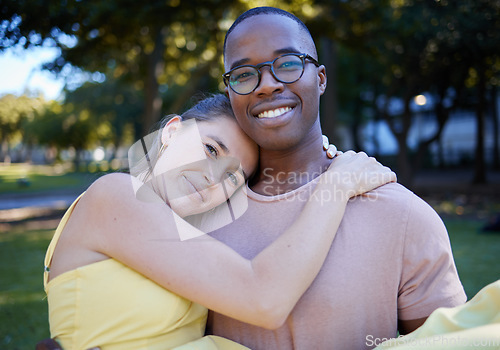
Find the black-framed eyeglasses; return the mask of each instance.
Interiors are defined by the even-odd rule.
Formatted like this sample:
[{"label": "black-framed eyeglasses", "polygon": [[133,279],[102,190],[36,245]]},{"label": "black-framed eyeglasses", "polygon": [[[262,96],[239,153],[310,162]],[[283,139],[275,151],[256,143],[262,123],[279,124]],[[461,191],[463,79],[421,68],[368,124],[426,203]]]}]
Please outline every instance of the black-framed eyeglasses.
[{"label": "black-framed eyeglasses", "polygon": [[260,69],[264,66],[270,66],[270,72],[277,81],[288,84],[298,81],[303,76],[305,65],[307,59],[318,67],[319,63],[314,58],[307,54],[303,53],[289,53],[280,56],[271,61],[261,63],[257,65],[242,65],[234,68],[223,74],[224,83],[232,89],[236,93],[242,95],[247,95],[254,91],[260,83],[262,74]]}]

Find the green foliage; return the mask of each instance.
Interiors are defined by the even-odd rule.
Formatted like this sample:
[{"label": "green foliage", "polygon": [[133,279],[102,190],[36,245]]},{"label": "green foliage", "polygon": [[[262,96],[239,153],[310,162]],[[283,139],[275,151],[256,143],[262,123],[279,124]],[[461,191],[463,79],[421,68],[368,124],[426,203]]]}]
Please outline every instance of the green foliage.
[{"label": "green foliage", "polygon": [[[479,120],[486,109],[486,104],[481,102],[488,87],[500,84],[500,50],[498,45],[500,38],[500,2],[493,0],[458,0],[454,1],[398,0],[367,1],[363,0],[341,1],[319,1],[315,3],[324,10],[309,25],[314,34],[326,36],[336,40],[344,49],[339,49],[338,72],[340,115],[349,116],[344,119],[352,128],[356,146],[361,143],[356,141],[358,128],[362,117],[385,119],[399,144],[398,177],[403,183],[411,184],[411,174],[418,170],[428,145],[438,139],[448,119],[450,111],[456,108],[471,108],[470,101],[466,96],[472,96],[473,106]],[[408,159],[407,137],[414,115],[412,109],[413,97],[425,92],[433,95],[433,115],[438,126],[435,133],[425,140],[420,140],[415,159]],[[391,99],[397,99],[403,103],[403,108],[398,110],[389,108]],[[477,135],[478,140],[482,140],[483,135]],[[477,160],[483,156],[478,153]],[[370,97],[367,101],[361,97]]]},{"label": "green foliage", "polygon": [[42,97],[31,98],[25,95],[18,97],[10,94],[0,97],[0,142],[8,142],[23,137],[23,133],[24,129],[22,127],[26,123],[33,121],[37,113],[43,108],[46,103]]},{"label": "green foliage", "polygon": [[75,72],[73,66],[87,71],[104,73],[108,79],[125,81],[136,90],[143,90],[143,114],[136,116],[136,124],[141,124],[144,132],[160,117],[161,107],[160,89],[164,91],[174,86],[182,86],[189,82],[190,87],[184,94],[181,89],[176,93],[182,98],[173,105],[175,111],[184,104],[194,92],[219,84],[221,47],[225,28],[220,27],[227,9],[232,2],[219,0],[205,1],[150,1],[143,3],[127,0],[108,2],[93,0],[83,2],[75,0],[51,3],[49,7],[41,0],[27,0],[22,2],[12,1],[1,2],[0,10],[5,20],[0,28],[0,49],[18,44],[28,47],[34,45],[55,45],[61,48],[61,56],[45,66],[52,71],[69,76]]},{"label": "green foliage", "polygon": [[[122,81],[110,78],[101,83],[97,83],[87,82],[75,90],[67,92],[65,103],[66,110],[71,111],[71,115],[79,115],[80,124],[84,123],[88,132],[85,136],[87,137],[87,144],[98,145],[112,145],[116,148],[123,144],[129,144],[133,141],[131,136],[138,136],[126,134],[128,129],[136,129],[138,120],[143,110],[142,100],[143,96],[142,92],[129,85]],[[76,129],[79,125],[74,125],[71,129]]]},{"label": "green foliage", "polygon": [[[237,15],[254,6],[270,5],[292,11],[305,21],[315,38],[334,40],[339,44],[337,67],[327,67],[338,86],[339,120],[349,125],[355,139],[358,135],[357,130],[367,119],[385,117],[399,142],[401,155],[407,155],[406,138],[413,116],[410,105],[414,96],[426,92],[434,95],[438,132],[423,143],[423,147],[438,138],[451,110],[460,106],[470,108],[472,103],[477,104],[477,91],[500,84],[500,57],[498,43],[500,36],[500,6],[497,0],[438,0],[371,0],[334,1],[286,0],[277,1],[243,0],[238,1],[220,0],[201,1],[155,0],[145,3],[123,0],[109,2],[72,0],[46,3],[40,0],[6,0],[1,3],[0,50],[13,46],[51,45],[61,48],[61,55],[45,67],[69,78],[89,72],[88,78],[96,84],[89,84],[76,94],[72,113],[65,125],[81,126],[82,133],[73,132],[73,142],[85,147],[95,143],[97,138],[117,145],[123,137],[120,126],[135,129],[135,139],[147,132],[162,115],[181,111],[188,105],[190,97],[200,91],[212,91],[223,88],[220,77],[222,45],[225,33]],[[388,109],[389,103],[374,103],[379,96],[403,100],[405,108],[397,113]],[[338,114],[334,109],[323,114]],[[333,136],[334,130],[324,130]]]},{"label": "green foliage", "polygon": [[[263,1],[193,0],[187,1],[169,0],[155,0],[144,3],[127,0],[105,2],[94,0],[85,1],[71,0],[47,4],[42,0],[7,1],[0,4],[0,12],[5,19],[0,27],[0,49],[20,45],[27,47],[39,45],[58,46],[61,50],[61,55],[44,66],[49,70],[66,76],[70,82],[73,75],[82,75],[81,69],[87,72],[101,72],[113,85],[117,81],[128,85],[141,99],[142,106],[134,105],[134,111],[138,111],[133,122],[136,135],[147,132],[162,114],[179,113],[187,106],[192,95],[200,91],[212,91],[224,88],[220,78],[222,48],[225,32],[237,15],[252,6],[263,5]],[[282,7],[309,17],[315,14],[311,0],[266,2],[266,5]],[[115,137],[120,138],[120,130],[114,124],[111,128],[116,129]],[[113,99],[112,89],[105,92]],[[102,78],[95,75],[97,81],[102,82]],[[167,105],[162,108],[162,101]]]}]

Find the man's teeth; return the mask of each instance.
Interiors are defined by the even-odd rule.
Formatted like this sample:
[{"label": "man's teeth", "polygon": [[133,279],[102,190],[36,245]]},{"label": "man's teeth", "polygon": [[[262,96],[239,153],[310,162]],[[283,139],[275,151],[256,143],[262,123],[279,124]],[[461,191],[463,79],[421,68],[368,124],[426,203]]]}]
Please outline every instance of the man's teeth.
[{"label": "man's teeth", "polygon": [[274,118],[284,114],[285,113],[291,110],[291,108],[289,107],[281,107],[283,108],[278,108],[274,110],[271,110],[263,112],[259,114],[258,113],[258,118]]}]

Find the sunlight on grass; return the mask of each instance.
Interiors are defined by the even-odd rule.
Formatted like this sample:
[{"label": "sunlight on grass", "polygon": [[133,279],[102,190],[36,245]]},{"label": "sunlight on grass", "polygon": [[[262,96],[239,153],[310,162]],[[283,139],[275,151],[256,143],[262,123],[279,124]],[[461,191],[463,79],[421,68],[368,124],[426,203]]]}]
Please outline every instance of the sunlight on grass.
[{"label": "sunlight on grass", "polygon": [[45,299],[45,292],[30,292],[30,293],[22,291],[18,291],[12,290],[13,291],[2,293],[0,296],[0,306],[10,304],[13,302],[18,303],[25,303],[38,302],[42,299]]},{"label": "sunlight on grass", "polygon": [[23,193],[35,191],[56,189],[77,187],[78,188],[84,188],[97,178],[96,174],[72,172],[70,166],[66,165],[46,166],[48,165],[32,165],[23,163],[21,164],[0,165],[0,193]]}]

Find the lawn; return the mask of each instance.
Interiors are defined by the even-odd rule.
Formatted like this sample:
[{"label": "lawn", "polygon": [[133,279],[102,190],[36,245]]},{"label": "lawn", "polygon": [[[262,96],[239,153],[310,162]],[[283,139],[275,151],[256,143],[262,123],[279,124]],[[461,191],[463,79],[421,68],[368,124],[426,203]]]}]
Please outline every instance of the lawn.
[{"label": "lawn", "polygon": [[104,167],[99,168],[95,166],[88,168],[93,171],[77,172],[71,171],[70,165],[58,165],[54,166],[42,165],[32,165],[23,163],[21,164],[0,165],[0,194],[8,194],[13,193],[17,194],[39,192],[49,192],[53,190],[64,190],[68,189],[81,191],[88,187],[94,180],[104,173],[104,169],[110,170]]},{"label": "lawn", "polygon": [[500,265],[499,261],[500,245],[500,232],[492,233],[485,233],[480,230],[483,226],[484,222],[475,220],[461,219],[446,219],[446,225],[448,229],[453,252],[458,271],[466,292],[469,299],[475,295],[481,288],[487,284],[500,279]]},{"label": "lawn", "polygon": [[[44,254],[52,234],[52,230],[36,230],[27,232],[15,231],[0,234],[0,274],[1,278],[0,291],[0,349],[32,349],[37,341],[49,336],[47,317],[47,309],[42,280]],[[459,273],[469,298],[476,294],[482,287],[500,278],[500,264],[498,264],[498,252],[500,252],[500,234],[489,234],[477,233],[483,224],[481,221],[459,218],[446,220]]]},{"label": "lawn", "polygon": [[43,287],[43,260],[45,252],[54,230],[0,233],[0,274],[1,278],[0,291],[0,349],[34,349],[35,342],[48,336],[47,307]]}]

